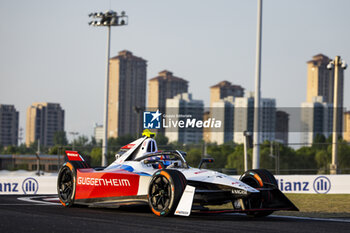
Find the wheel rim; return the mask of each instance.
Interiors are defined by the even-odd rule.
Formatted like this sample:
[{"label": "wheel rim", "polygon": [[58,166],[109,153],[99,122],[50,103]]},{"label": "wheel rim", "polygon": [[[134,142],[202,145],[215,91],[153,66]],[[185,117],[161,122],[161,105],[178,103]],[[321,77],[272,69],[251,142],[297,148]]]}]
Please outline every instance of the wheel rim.
[{"label": "wheel rim", "polygon": [[74,184],[73,176],[71,170],[67,167],[65,167],[62,171],[60,175],[59,189],[60,193],[60,197],[63,202],[69,201],[73,192],[73,182]]},{"label": "wheel rim", "polygon": [[153,208],[157,211],[162,211],[168,208],[171,200],[171,194],[172,196],[171,189],[171,185],[169,181],[166,177],[162,176],[157,176],[152,183],[151,187],[150,198],[150,202]]}]

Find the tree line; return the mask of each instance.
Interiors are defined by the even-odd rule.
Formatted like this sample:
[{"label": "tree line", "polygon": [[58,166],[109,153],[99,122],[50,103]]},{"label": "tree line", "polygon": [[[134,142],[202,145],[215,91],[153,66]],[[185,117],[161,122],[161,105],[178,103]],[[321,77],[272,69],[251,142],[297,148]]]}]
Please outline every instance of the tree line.
[{"label": "tree line", "polygon": [[[316,135],[314,142],[311,146],[303,146],[297,149],[280,143],[266,141],[261,144],[260,151],[260,167],[267,169],[276,174],[317,174],[315,173],[325,174],[329,173],[329,166],[331,162],[332,146],[332,142],[331,137],[326,138],[322,135]],[[207,168],[227,172],[241,174],[244,169],[244,146],[241,144],[227,143],[220,145],[210,143],[208,144],[203,143],[198,144],[184,145],[175,142],[169,143],[167,138],[161,134],[157,134],[155,138],[159,150],[181,150],[187,153],[186,159],[189,165],[196,168],[200,162],[201,158],[210,157],[216,161],[212,164],[206,164]],[[101,142],[97,142],[94,137],[89,138],[83,135],[79,136],[70,143],[68,143],[65,132],[57,132],[54,137],[54,146],[46,147],[40,146],[40,154],[63,155],[65,150],[76,150],[80,152],[93,167],[100,166],[102,153],[102,146]],[[338,139],[338,167],[341,173],[350,173],[350,144],[340,138]],[[116,154],[120,148],[136,139],[134,136],[127,135],[116,138],[109,138],[108,143],[108,163],[113,162]],[[35,154],[38,150],[38,143],[34,142],[28,147],[23,144],[18,146],[10,146],[4,147],[0,146],[0,154]],[[248,168],[251,169],[252,159],[252,149],[248,149]]]}]

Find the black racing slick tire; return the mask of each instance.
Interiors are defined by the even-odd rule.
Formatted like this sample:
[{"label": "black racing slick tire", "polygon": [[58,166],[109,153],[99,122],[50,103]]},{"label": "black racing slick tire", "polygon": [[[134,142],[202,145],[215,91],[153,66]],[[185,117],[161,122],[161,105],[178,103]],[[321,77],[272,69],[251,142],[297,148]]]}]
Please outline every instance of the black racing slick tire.
[{"label": "black racing slick tire", "polygon": [[158,216],[168,216],[173,215],[180,200],[185,188],[187,184],[187,181],[185,177],[180,171],[169,169],[163,169],[156,172],[153,176],[149,186],[148,195],[148,202],[152,212]]},{"label": "black racing slick tire", "polygon": [[66,207],[72,207],[74,204],[74,200],[76,188],[76,174],[75,169],[71,163],[68,162],[62,166],[58,174],[57,185],[57,190],[59,199],[62,205]]},{"label": "black racing slick tire", "polygon": [[[278,185],[276,180],[274,176],[268,170],[264,169],[253,169],[245,172],[240,178],[241,181],[245,183],[254,188],[278,188]],[[267,210],[265,211],[253,211],[247,212],[248,217],[249,216],[258,217],[264,217],[269,215],[273,213],[273,211]],[[261,204],[261,202],[265,200],[271,198],[265,193],[258,199],[260,200],[254,200],[251,202],[253,206],[251,207],[255,208],[259,208]]]},{"label": "black racing slick tire", "polygon": [[264,169],[253,169],[245,172],[240,178],[241,181],[255,188],[263,188],[272,187],[270,186],[278,187],[277,181],[276,180],[274,176],[268,170]]}]

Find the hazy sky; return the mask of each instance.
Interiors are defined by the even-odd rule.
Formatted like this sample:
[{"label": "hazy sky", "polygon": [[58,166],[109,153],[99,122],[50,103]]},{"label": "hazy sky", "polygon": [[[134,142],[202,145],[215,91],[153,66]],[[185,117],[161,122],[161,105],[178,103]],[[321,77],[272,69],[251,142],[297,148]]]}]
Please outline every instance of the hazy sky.
[{"label": "hazy sky", "polygon": [[[106,28],[96,28],[88,25],[90,12],[112,9],[119,12],[125,10],[129,18],[129,25],[125,27],[114,27],[112,31],[111,55],[115,56],[120,51],[126,49],[148,61],[147,78],[155,77],[160,70],[168,69],[176,75],[189,81],[190,91],[195,99],[203,99],[208,106],[209,100],[209,87],[223,80],[227,80],[244,87],[247,91],[254,91],[257,0],[219,0],[215,1],[195,0],[125,0],[111,1],[63,0],[59,1],[47,0],[0,0],[0,104],[13,104],[20,112],[20,127],[25,128],[26,108],[34,102],[59,102],[66,112],[65,131],[77,131],[88,136],[92,135],[94,122],[102,123],[103,115],[105,72],[106,64]],[[263,7],[262,76],[262,97],[277,98],[277,107],[298,107],[306,98],[306,62],[320,52],[332,58],[338,54],[350,62],[350,0],[265,0]],[[346,108],[350,108],[350,88],[349,71],[345,70],[344,103]]]}]

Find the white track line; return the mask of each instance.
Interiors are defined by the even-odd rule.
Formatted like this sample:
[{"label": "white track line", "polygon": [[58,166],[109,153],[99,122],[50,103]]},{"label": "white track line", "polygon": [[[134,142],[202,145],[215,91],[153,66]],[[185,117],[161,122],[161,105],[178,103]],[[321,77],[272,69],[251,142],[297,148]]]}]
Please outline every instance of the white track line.
[{"label": "white track line", "polygon": [[[290,216],[280,215],[270,215],[265,218],[277,218],[292,219],[301,220],[318,221],[322,221],[337,222],[341,222],[350,223],[350,219],[332,218],[325,218],[307,217]],[[227,213],[227,215],[235,215],[246,216],[246,214],[236,213]]]},{"label": "white track line", "polygon": [[48,198],[44,198],[43,201],[56,201],[58,203],[59,202],[59,198],[57,197],[52,197]]},{"label": "white track line", "polygon": [[62,205],[58,203],[57,203],[42,201],[36,200],[32,200],[32,198],[37,198],[42,196],[32,196],[30,197],[23,197],[17,198],[18,200],[34,203],[44,205]]},{"label": "white track line", "polygon": [[[322,221],[337,222],[350,223],[350,219],[345,219],[325,218],[305,217],[291,216],[275,215],[271,215],[267,217],[274,218],[294,219],[301,220],[318,221]],[[32,196],[30,197],[26,197],[16,198],[19,200],[27,202],[36,203],[36,205],[61,205],[60,203],[48,202],[51,201],[56,201],[59,199],[57,198],[51,198],[53,197],[44,198],[45,201],[33,200],[33,198],[44,197],[46,196]],[[27,205],[25,204],[0,204],[1,205]],[[228,215],[242,215],[240,214],[233,213],[229,214],[228,212]],[[29,205],[31,204],[26,204]]]},{"label": "white track line", "polygon": [[346,219],[324,218],[307,217],[290,216],[275,215],[271,215],[267,217],[278,218],[282,218],[293,219],[304,220],[321,221],[339,222],[343,222],[350,223],[350,219]]},{"label": "white track line", "polygon": [[14,204],[8,203],[10,204],[0,204],[0,206],[26,206],[41,205],[48,205],[46,204]]}]

